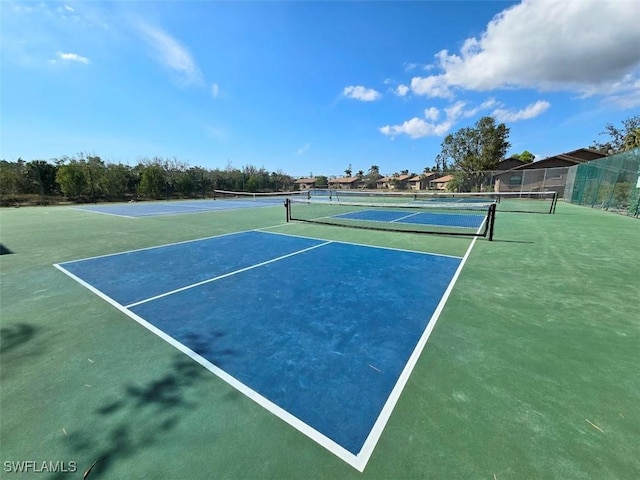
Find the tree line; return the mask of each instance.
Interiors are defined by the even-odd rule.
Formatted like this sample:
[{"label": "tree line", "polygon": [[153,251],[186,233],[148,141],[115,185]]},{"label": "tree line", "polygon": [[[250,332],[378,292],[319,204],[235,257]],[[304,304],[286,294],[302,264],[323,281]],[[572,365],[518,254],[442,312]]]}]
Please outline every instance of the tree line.
[{"label": "tree line", "polygon": [[13,162],[0,159],[0,201],[3,206],[25,203],[45,204],[65,199],[72,202],[124,201],[142,199],[211,198],[215,189],[224,190],[259,192],[287,191],[293,188],[294,178],[280,171],[272,172],[250,165],[238,169],[229,165],[224,169],[207,169],[191,166],[175,159],[160,158],[144,159],[134,166],[118,163],[110,163],[95,155],[80,154],[76,157],[66,157],[49,161],[40,160],[26,161],[20,158]]}]

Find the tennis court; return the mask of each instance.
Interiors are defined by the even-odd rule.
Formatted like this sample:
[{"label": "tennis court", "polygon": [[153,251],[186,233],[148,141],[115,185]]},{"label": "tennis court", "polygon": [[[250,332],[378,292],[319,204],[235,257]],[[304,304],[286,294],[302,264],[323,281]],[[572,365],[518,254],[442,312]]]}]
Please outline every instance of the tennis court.
[{"label": "tennis court", "polygon": [[2,255],[1,433],[2,462],[76,462],[78,472],[20,473],[4,470],[2,478],[76,478],[93,465],[89,478],[359,478],[382,479],[413,478],[638,478],[640,466],[636,453],[640,422],[637,405],[640,328],[637,306],[640,225],[636,219],[560,203],[555,215],[496,214],[494,241],[478,236],[435,235],[353,228],[303,221],[285,221],[285,209],[275,201],[270,207],[226,209],[170,215],[102,215],[62,206],[0,210]]},{"label": "tennis court", "polygon": [[[461,258],[379,248],[279,234],[251,231],[201,240],[59,264],[59,268],[248,396],[358,469],[363,469],[411,370],[410,358],[419,356],[430,324],[461,262]],[[422,309],[386,312],[389,305],[401,303],[408,292],[412,292],[412,300],[421,304]],[[370,308],[364,311],[353,300],[354,291]],[[317,272],[313,277],[304,274],[309,268]],[[425,278],[422,273],[426,271],[435,273]],[[314,288],[318,283],[326,288]]]},{"label": "tennis court", "polygon": [[72,208],[90,212],[129,218],[134,218],[165,215],[175,215],[223,210],[233,210],[245,208],[272,207],[276,204],[282,205],[284,201],[290,195],[270,195],[258,196],[252,195],[247,198],[237,193],[237,197],[222,197],[217,200],[213,199],[154,202],[139,202],[77,206]]}]

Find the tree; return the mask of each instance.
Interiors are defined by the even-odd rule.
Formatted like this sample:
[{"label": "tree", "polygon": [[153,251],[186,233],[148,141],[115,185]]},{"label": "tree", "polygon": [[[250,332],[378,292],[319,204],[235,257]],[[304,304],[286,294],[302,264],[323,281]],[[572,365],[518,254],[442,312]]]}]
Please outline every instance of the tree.
[{"label": "tree", "polygon": [[62,192],[67,198],[78,199],[82,197],[88,185],[84,171],[83,165],[73,158],[67,164],[59,164],[56,175],[56,180],[59,185]]},{"label": "tree", "polygon": [[328,186],[328,179],[326,176],[320,175],[316,177],[315,176],[314,186],[318,188],[327,188]]},{"label": "tree", "polygon": [[625,135],[624,144],[624,150],[627,151],[640,147],[640,128],[636,128],[629,132]]},{"label": "tree", "polygon": [[[189,177],[193,185],[191,195],[198,197],[206,198],[206,192],[210,184],[206,174],[206,170],[201,167],[192,167],[184,174]],[[185,185],[181,184],[180,189]]]},{"label": "tree", "polygon": [[529,150],[524,150],[522,153],[518,154],[512,154],[510,158],[517,159],[522,161],[526,163],[532,163],[535,159],[535,155],[528,151]]},{"label": "tree", "polygon": [[13,195],[19,193],[19,180],[20,174],[18,164],[17,162],[9,162],[5,160],[0,160],[0,196]]},{"label": "tree", "polygon": [[248,178],[248,179],[246,183],[246,190],[249,192],[257,192],[259,189],[259,181],[257,176],[253,175]]},{"label": "tree", "polygon": [[622,127],[618,127],[610,123],[605,125],[605,131],[601,132],[600,135],[608,135],[609,139],[603,143],[594,141],[590,148],[598,151],[604,154],[613,154],[622,152],[629,147],[629,141],[633,144],[633,137],[637,138],[635,133],[640,127],[640,115],[635,115],[622,121]]},{"label": "tree", "polygon": [[493,170],[504,157],[510,145],[508,141],[509,129],[504,123],[496,125],[494,117],[483,117],[476,122],[474,128],[466,127],[459,130],[455,133],[447,135],[442,143],[442,149],[439,156],[445,165],[450,160],[454,167],[459,170],[473,172]]},{"label": "tree", "polygon": [[131,194],[135,192],[135,181],[134,183],[135,174],[129,166],[121,164],[107,164],[105,168],[102,180],[102,193],[109,199],[116,200],[121,200],[125,198],[127,194]]},{"label": "tree", "polygon": [[292,177],[286,174],[281,170],[277,170],[276,172],[272,172],[270,176],[270,187],[275,191],[289,191],[294,180]]},{"label": "tree", "polygon": [[196,174],[190,170],[185,172],[178,172],[175,177],[175,184],[174,182],[175,189],[178,194],[183,197],[192,197],[197,189],[199,179]]},{"label": "tree", "polygon": [[157,199],[162,198],[163,194],[165,194],[167,178],[165,170],[159,164],[149,164],[151,165],[146,165],[142,171],[139,188],[139,192],[146,197]]},{"label": "tree", "polygon": [[447,157],[446,152],[442,151],[436,156],[435,161],[435,166],[433,170],[439,172],[443,172],[447,170]]},{"label": "tree", "polygon": [[83,164],[85,171],[85,176],[88,186],[88,192],[93,202],[97,202],[97,197],[102,195],[103,193],[101,185],[105,170],[105,165],[103,160],[98,156],[88,156],[84,159],[84,155],[80,154],[81,159],[79,163]]},{"label": "tree", "polygon": [[37,160],[26,163],[26,175],[30,182],[34,185],[34,189],[40,196],[40,201],[43,205],[45,202],[45,196],[54,194],[57,186],[56,181],[56,173],[57,167],[43,160]]},{"label": "tree", "polygon": [[347,168],[344,172],[346,177],[351,177],[352,173],[352,167],[350,163]]},{"label": "tree", "polygon": [[378,179],[382,177],[379,171],[379,165],[372,165],[364,176],[363,179],[365,188],[370,189],[374,189],[377,187],[377,183]]},{"label": "tree", "polygon": [[507,151],[511,145],[508,141],[509,129],[504,123],[497,124],[493,117],[486,116],[481,118],[476,122],[475,127],[465,127],[452,134],[447,135],[441,145],[442,149],[436,158],[436,165],[444,171],[450,162],[457,173],[457,189],[464,190],[470,190],[476,188],[480,188],[485,176],[482,172],[494,170],[499,162],[505,157]]}]

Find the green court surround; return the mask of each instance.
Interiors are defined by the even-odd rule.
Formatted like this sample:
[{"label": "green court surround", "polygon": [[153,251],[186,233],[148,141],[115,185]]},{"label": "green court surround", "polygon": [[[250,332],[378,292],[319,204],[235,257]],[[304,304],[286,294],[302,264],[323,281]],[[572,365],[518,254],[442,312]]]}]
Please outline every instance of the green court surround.
[{"label": "green court surround", "polygon": [[[463,256],[471,240],[467,239],[284,223],[283,207],[136,219],[112,217],[60,207],[38,207],[0,210],[0,243],[13,253],[0,256],[1,353],[0,358],[0,458],[3,478],[77,478],[97,460],[88,479],[168,479],[458,479],[640,479],[640,409],[638,405],[640,352],[640,223],[637,219],[559,202],[556,215],[497,214],[494,242],[478,239],[445,308],[364,472],[360,473],[260,407],[53,267],[53,263],[255,228],[335,240]],[[7,473],[5,461],[76,461],[79,473]],[[408,300],[405,308],[420,308]]]}]

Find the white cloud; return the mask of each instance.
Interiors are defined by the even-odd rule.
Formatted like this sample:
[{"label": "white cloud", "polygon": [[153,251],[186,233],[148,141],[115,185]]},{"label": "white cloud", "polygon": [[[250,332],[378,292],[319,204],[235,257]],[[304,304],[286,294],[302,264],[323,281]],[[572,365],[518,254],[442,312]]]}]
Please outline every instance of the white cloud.
[{"label": "white cloud", "polygon": [[217,98],[219,95],[219,86],[217,83],[213,83],[211,87],[211,93],[213,97],[213,98]]},{"label": "white cloud", "polygon": [[75,10],[74,8],[70,6],[65,4],[64,7],[64,9],[70,12],[74,12]]},{"label": "white cloud", "polygon": [[444,108],[444,118],[439,122],[436,121],[442,117],[442,113],[439,109],[432,107],[425,109],[423,113],[423,118],[415,117],[406,121],[399,125],[387,125],[379,128],[380,132],[392,138],[399,135],[407,135],[412,138],[420,138],[428,136],[443,136],[449,132],[459,119],[473,116],[481,111],[489,109],[499,104],[495,99],[491,98],[474,108],[468,108],[466,102],[462,101],[458,101]]},{"label": "white cloud", "polygon": [[640,74],[635,78],[630,74],[619,81],[611,84],[609,92],[603,97],[603,103],[607,104],[611,104],[618,108],[625,109],[637,108],[640,107]]},{"label": "white cloud", "polygon": [[485,111],[494,107],[499,107],[501,104],[493,98],[489,98],[489,99],[483,102],[482,104],[475,108],[471,109],[465,111],[463,116],[466,118],[472,117],[483,111]]},{"label": "white cloud", "polygon": [[640,86],[637,86],[635,89],[621,94],[610,95],[604,98],[604,102],[612,104],[621,109],[625,109],[640,108]]},{"label": "white cloud", "polygon": [[536,117],[542,114],[550,107],[550,103],[546,101],[538,101],[529,105],[523,109],[516,111],[499,108],[495,109],[492,114],[498,122],[516,122],[520,120],[528,119]]},{"label": "white cloud", "polygon": [[433,121],[437,120],[437,119],[439,115],[439,111],[438,109],[434,107],[430,107],[430,108],[424,110],[424,115],[426,119]]},{"label": "white cloud", "polygon": [[406,95],[409,91],[409,87],[403,84],[401,84],[393,91],[399,96],[406,96]]},{"label": "white cloud", "polygon": [[433,75],[435,76],[423,77],[414,77],[411,81],[411,89],[415,95],[424,95],[430,97],[449,99],[453,97],[453,93],[447,83],[445,76],[441,75]]},{"label": "white cloud", "polygon": [[418,117],[415,117],[404,122],[400,125],[391,126],[387,125],[380,128],[379,131],[385,135],[392,137],[402,134],[406,134],[412,138],[419,138],[431,135],[434,135],[434,125]]},{"label": "white cloud", "polygon": [[309,150],[310,146],[309,143],[306,143],[305,145],[297,150],[297,154],[300,155],[304,154],[305,153]]},{"label": "white cloud", "polygon": [[152,47],[157,58],[162,64],[177,74],[181,83],[188,85],[198,85],[202,83],[202,75],[190,53],[180,42],[161,29],[144,23],[139,23],[137,26],[139,31],[147,43]]},{"label": "white cloud", "polygon": [[453,89],[484,91],[501,88],[533,88],[541,90],[570,90],[584,95],[609,94],[611,86],[630,73],[636,80],[640,75],[640,9],[634,1],[616,1],[586,0],[561,2],[552,0],[524,0],[519,4],[505,10],[494,17],[480,37],[467,39],[457,54],[443,50],[436,55],[437,64],[441,71],[438,75],[412,78],[411,86],[414,94],[451,99]]},{"label": "white cloud", "polygon": [[379,99],[383,96],[379,92],[373,89],[369,89],[362,86],[349,86],[344,88],[343,93],[344,96],[350,98],[362,101],[374,101]]},{"label": "white cloud", "polygon": [[[57,52],[56,54],[57,58],[63,61],[72,62],[76,62],[85,64],[89,64],[89,58],[79,55],[75,53],[71,53]],[[51,63],[56,63],[56,61],[52,59]]]},{"label": "white cloud", "polygon": [[412,138],[420,138],[428,136],[441,136],[447,133],[451,128],[457,119],[463,114],[465,103],[460,101],[444,109],[445,117],[443,121],[439,123],[434,122],[440,117],[440,112],[437,108],[433,107],[424,110],[424,118],[415,117],[406,121],[399,125],[388,125],[378,128],[380,132],[393,138],[399,135],[407,135]]}]

